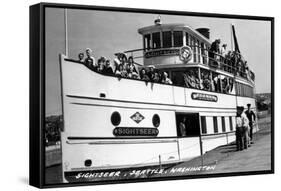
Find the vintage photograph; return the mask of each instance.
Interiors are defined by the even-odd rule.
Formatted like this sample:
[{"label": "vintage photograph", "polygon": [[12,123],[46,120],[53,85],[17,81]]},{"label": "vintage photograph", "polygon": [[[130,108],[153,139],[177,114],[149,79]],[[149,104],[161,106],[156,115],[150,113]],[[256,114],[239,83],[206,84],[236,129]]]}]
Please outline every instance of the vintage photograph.
[{"label": "vintage photograph", "polygon": [[143,179],[151,180],[156,178],[210,176],[215,174],[268,172],[272,171],[272,137],[271,110],[272,24],[270,20],[214,17],[157,13],[151,12],[85,9],[45,7],[45,87],[44,172],[45,184],[49,185],[63,183],[85,183],[102,181],[135,180]]}]

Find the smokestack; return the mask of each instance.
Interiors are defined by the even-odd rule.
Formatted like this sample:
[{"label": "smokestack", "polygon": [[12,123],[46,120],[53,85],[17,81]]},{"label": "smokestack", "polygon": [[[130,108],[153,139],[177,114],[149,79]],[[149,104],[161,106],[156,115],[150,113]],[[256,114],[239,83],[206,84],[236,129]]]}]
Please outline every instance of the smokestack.
[{"label": "smokestack", "polygon": [[208,39],[210,39],[210,29],[208,28],[197,28],[196,31],[197,31],[201,34]]}]

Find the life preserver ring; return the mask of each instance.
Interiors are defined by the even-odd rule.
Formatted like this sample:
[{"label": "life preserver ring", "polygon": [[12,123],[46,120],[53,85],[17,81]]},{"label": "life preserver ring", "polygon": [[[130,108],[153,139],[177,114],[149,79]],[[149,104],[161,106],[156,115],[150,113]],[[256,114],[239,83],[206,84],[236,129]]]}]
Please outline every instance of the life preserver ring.
[{"label": "life preserver ring", "polygon": [[181,46],[179,57],[181,61],[186,62],[190,61],[192,57],[192,49],[188,46],[183,46],[182,48]]}]

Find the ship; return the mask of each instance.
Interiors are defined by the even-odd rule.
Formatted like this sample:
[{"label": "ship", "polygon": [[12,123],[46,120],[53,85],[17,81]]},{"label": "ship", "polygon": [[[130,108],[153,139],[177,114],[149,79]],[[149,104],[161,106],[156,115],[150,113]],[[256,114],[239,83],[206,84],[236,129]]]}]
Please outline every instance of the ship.
[{"label": "ship", "polygon": [[[61,133],[62,159],[63,176],[64,182],[75,181],[75,177],[81,177],[81,172],[94,172],[95,170],[124,169],[128,168],[175,164],[181,162],[188,161],[205,153],[219,146],[235,142],[236,111],[237,106],[242,106],[246,108],[247,104],[251,104],[251,109],[256,112],[254,73],[249,68],[239,49],[234,27],[232,29],[235,49],[231,52],[234,58],[228,58],[220,53],[211,51],[210,28],[202,28],[194,29],[185,24],[163,24],[158,18],[153,25],[138,29],[138,33],[143,37],[143,47],[139,49],[123,51],[122,54],[133,56],[140,52],[142,63],[135,64],[140,69],[153,67],[159,73],[166,73],[171,80],[172,84],[150,81],[107,74],[89,69],[85,64],[62,54],[60,56],[61,90],[64,126]],[[259,127],[254,126],[254,133]]]}]

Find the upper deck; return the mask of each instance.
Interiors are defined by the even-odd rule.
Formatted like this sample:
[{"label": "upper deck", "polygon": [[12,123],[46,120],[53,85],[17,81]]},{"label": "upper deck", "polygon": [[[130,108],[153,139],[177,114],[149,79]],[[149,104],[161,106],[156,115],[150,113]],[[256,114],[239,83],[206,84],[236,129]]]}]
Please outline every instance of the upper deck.
[{"label": "upper deck", "polygon": [[158,22],[153,25],[141,28],[137,31],[143,36],[143,48],[134,50],[124,51],[132,55],[139,51],[142,51],[143,65],[146,66],[152,65],[159,69],[166,69],[166,71],[184,69],[190,67],[198,67],[225,75],[234,76],[238,80],[246,83],[254,87],[255,74],[248,67],[245,60],[239,52],[229,51],[229,55],[211,51],[211,42],[209,38],[210,32],[208,28],[198,28],[196,30],[185,24],[162,24]]}]

